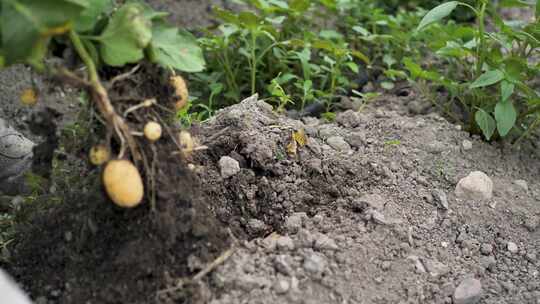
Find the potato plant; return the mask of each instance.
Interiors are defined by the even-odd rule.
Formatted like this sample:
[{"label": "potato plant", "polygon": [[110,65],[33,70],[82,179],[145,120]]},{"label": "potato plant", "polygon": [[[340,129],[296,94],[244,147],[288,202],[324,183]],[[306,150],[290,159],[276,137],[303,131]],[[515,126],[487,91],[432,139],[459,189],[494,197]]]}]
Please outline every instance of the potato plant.
[{"label": "potato plant", "polygon": [[[204,69],[205,65],[201,50],[193,36],[186,31],[170,25],[165,20],[167,13],[155,11],[143,2],[135,1],[126,1],[119,5],[111,0],[5,0],[0,3],[0,67],[20,63],[27,64],[40,71],[49,73],[88,91],[95,107],[103,119],[109,136],[103,140],[106,144],[91,150],[91,163],[101,164],[107,161],[103,179],[107,192],[113,201],[122,207],[132,207],[141,202],[144,190],[139,170],[130,160],[136,164],[147,163],[139,141],[134,136],[138,133],[130,127],[126,115],[140,108],[151,107],[156,103],[149,100],[120,113],[117,106],[111,102],[107,90],[111,84],[100,80],[99,70],[103,67],[118,68],[147,61],[168,70],[174,75],[175,71],[190,72],[198,72]],[[77,71],[68,69],[67,65],[52,65],[45,59],[54,49],[72,49],[83,65],[86,75],[81,75]],[[173,76],[170,85],[178,92],[176,110],[186,103],[187,89],[185,82],[178,88],[179,76]],[[161,125],[155,122],[149,122],[143,131],[151,144],[161,138]],[[147,178],[151,178],[151,172],[144,172]],[[118,147],[111,157],[112,147]],[[123,181],[124,177],[129,177],[131,181]],[[144,171],[148,171],[148,165],[144,165]],[[138,65],[132,69],[131,73],[137,70]],[[118,77],[129,76],[129,72]]]},{"label": "potato plant", "polygon": [[[433,57],[443,63],[439,67],[422,64],[413,58],[405,58],[404,63],[413,82],[424,80],[443,86],[450,93],[450,101],[459,103],[464,111],[469,130],[473,132],[479,129],[487,140],[497,137],[505,137],[513,132],[520,140],[540,124],[540,94],[534,86],[534,81],[538,79],[540,68],[536,59],[540,53],[540,25],[539,0],[536,4],[535,19],[509,23],[504,21],[490,1],[479,0],[474,7],[465,2],[453,1],[446,2],[430,10],[424,17],[416,29],[417,33],[428,31],[432,40],[429,44]],[[459,6],[469,9],[476,15],[476,24],[458,24],[451,22],[445,25],[440,24],[441,20],[449,15]],[[523,6],[533,8],[535,4],[523,1],[510,1],[512,5]]]}]

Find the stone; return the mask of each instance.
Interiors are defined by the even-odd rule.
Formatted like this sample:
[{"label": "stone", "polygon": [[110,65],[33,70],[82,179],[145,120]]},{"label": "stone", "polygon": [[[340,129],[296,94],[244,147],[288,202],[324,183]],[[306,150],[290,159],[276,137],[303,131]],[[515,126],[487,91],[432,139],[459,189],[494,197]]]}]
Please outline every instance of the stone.
[{"label": "stone", "polygon": [[240,166],[238,161],[228,156],[224,156],[220,158],[219,163],[220,168],[221,172],[221,176],[224,178],[228,178],[233,176],[240,172]]},{"label": "stone", "polygon": [[411,255],[406,258],[412,262],[415,268],[417,273],[426,273],[426,270],[424,265],[418,256],[414,255]]},{"label": "stone", "polygon": [[525,228],[530,232],[534,232],[539,226],[540,228],[540,217],[536,216],[531,216],[527,218],[524,223]]},{"label": "stone", "polygon": [[353,201],[352,205],[353,209],[357,210],[358,211],[362,211],[369,207],[374,209],[377,210],[382,211],[384,208],[385,204],[385,200],[381,195],[377,194],[367,194],[363,195],[359,198]]},{"label": "stone", "polygon": [[248,219],[247,227],[249,231],[249,232],[254,234],[264,232],[266,229],[266,225],[263,221],[253,218],[249,220]]},{"label": "stone", "polygon": [[454,292],[453,297],[454,304],[473,304],[478,303],[481,297],[483,292],[482,285],[480,281],[474,278],[467,278],[460,283]]},{"label": "stone", "polygon": [[528,192],[528,188],[529,189],[527,181],[523,180],[515,180],[513,183],[518,186],[526,192]]},{"label": "stone", "polygon": [[480,171],[473,171],[467,176],[461,179],[458,183],[456,187],[455,192],[456,196],[462,199],[477,200],[479,201],[492,199],[493,193],[493,183],[491,179],[484,173]]},{"label": "stone", "polygon": [[31,304],[30,300],[25,294],[7,274],[0,270],[0,294],[2,299],[2,303],[17,304]]},{"label": "stone", "polygon": [[462,141],[462,147],[464,151],[468,151],[472,149],[473,145],[472,141],[468,140],[467,141],[466,139]]},{"label": "stone", "polygon": [[310,253],[305,257],[303,265],[304,270],[308,273],[312,275],[319,275],[325,270],[327,266],[327,262],[325,258],[320,254],[316,253]]},{"label": "stone", "polygon": [[340,152],[347,152],[351,150],[351,146],[345,141],[343,137],[339,136],[331,136],[326,140],[327,144],[331,146],[334,149]]},{"label": "stone", "polygon": [[278,294],[284,294],[288,292],[290,288],[290,283],[286,280],[282,279],[278,279],[275,283],[273,287],[274,291]]},{"label": "stone", "polygon": [[293,270],[288,260],[290,256],[284,255],[277,255],[274,259],[274,266],[277,272],[278,272],[284,275],[290,276],[293,274]]},{"label": "stone", "polygon": [[360,123],[360,120],[356,112],[352,110],[348,110],[343,112],[338,113],[335,120],[338,124],[343,126],[347,128],[353,128],[357,127]]},{"label": "stone", "polygon": [[508,242],[507,244],[507,248],[510,253],[514,253],[514,254],[518,252],[518,248],[517,244],[516,244],[513,242]]},{"label": "stone", "polygon": [[338,250],[339,248],[335,241],[326,235],[321,233],[319,233],[315,235],[315,239],[313,247],[317,250]]},{"label": "stone", "polygon": [[246,292],[249,292],[255,289],[258,289],[267,287],[271,286],[271,282],[267,279],[266,278],[253,275],[249,274],[245,274],[238,276],[235,281],[235,285],[240,289]]},{"label": "stone", "polygon": [[493,251],[493,246],[491,244],[485,243],[483,244],[482,244],[480,248],[480,252],[484,255],[490,255]]},{"label": "stone", "polygon": [[431,194],[438,207],[444,210],[448,210],[449,208],[449,206],[446,193],[443,191],[439,189],[434,189]]},{"label": "stone", "polygon": [[276,244],[278,249],[284,251],[290,250],[294,250],[295,246],[293,240],[288,236],[280,236],[277,240]]},{"label": "stone", "polygon": [[449,266],[446,265],[438,261],[434,260],[426,259],[422,259],[425,269],[430,275],[431,277],[436,278],[446,275],[450,270]]},{"label": "stone", "polygon": [[285,227],[288,233],[292,234],[296,234],[302,227],[302,216],[299,214],[293,214],[289,216],[288,216],[285,222]]},{"label": "stone", "polygon": [[314,236],[309,230],[305,229],[300,229],[297,235],[297,243],[299,247],[306,248],[312,248],[315,240]]}]

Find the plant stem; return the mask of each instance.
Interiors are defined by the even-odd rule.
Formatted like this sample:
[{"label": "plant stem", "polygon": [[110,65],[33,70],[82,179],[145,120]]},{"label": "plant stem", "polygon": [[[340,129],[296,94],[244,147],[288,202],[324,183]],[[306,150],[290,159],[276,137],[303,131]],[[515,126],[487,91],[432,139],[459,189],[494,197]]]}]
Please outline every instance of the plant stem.
[{"label": "plant stem", "polygon": [[477,47],[477,60],[476,73],[476,77],[480,76],[482,72],[482,68],[485,60],[485,56],[486,52],[485,47],[485,13],[487,5],[487,1],[482,1],[481,7],[479,11],[478,19],[479,25],[479,30],[478,37],[479,43]]},{"label": "plant stem", "polygon": [[257,59],[255,50],[256,46],[256,38],[257,38],[254,32],[251,32],[251,58],[252,62],[251,67],[251,95],[254,95],[256,91],[256,79]]},{"label": "plant stem", "polygon": [[540,114],[535,120],[523,134],[513,143],[513,146],[516,146],[519,142],[530,134],[540,123]]},{"label": "plant stem", "polygon": [[85,65],[88,70],[89,79],[92,84],[99,83],[99,79],[96,67],[91,57],[88,53],[84,47],[80,38],[73,30],[69,30],[69,36],[71,41],[75,49]]}]

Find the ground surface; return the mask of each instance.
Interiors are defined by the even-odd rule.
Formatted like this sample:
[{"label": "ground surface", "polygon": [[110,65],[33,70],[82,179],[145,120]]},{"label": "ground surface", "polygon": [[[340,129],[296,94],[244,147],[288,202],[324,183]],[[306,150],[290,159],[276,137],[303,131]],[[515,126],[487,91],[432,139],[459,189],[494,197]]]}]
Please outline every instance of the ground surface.
[{"label": "ground surface", "polygon": [[[540,197],[538,149],[517,150],[500,144],[488,144],[470,136],[434,113],[414,94],[407,97],[385,96],[360,112],[346,111],[339,114],[335,123],[309,118],[294,120],[272,112],[269,104],[253,99],[223,110],[209,121],[193,128],[194,135],[209,148],[191,155],[192,173],[177,169],[183,166],[163,154],[163,192],[157,197],[164,202],[155,214],[147,206],[127,212],[114,208],[104,197],[95,172],[91,184],[66,198],[66,204],[37,214],[11,253],[13,262],[6,266],[38,303],[262,303],[451,303],[457,286],[467,278],[476,278],[481,282],[483,291],[478,303],[540,303]],[[34,85],[59,109],[66,109],[61,104],[76,101],[78,94],[68,94],[19,66],[0,73],[0,114],[28,134],[24,123],[28,110],[16,106],[20,90]],[[493,198],[483,201],[458,199],[454,191],[459,180],[477,169],[487,174],[494,183]],[[193,13],[185,14],[187,8],[207,12],[208,1],[179,1],[151,0],[154,7],[173,11],[172,20],[181,24],[209,23],[207,15],[195,22]],[[232,246],[233,254],[195,286],[164,293],[158,291],[177,285],[175,279],[195,274]],[[292,131],[306,131],[307,145],[298,145],[296,156],[287,153]],[[219,161],[225,156],[234,159],[240,167],[223,172]],[[62,188],[77,188],[79,184],[60,184]],[[446,196],[448,208],[440,200]]]}]

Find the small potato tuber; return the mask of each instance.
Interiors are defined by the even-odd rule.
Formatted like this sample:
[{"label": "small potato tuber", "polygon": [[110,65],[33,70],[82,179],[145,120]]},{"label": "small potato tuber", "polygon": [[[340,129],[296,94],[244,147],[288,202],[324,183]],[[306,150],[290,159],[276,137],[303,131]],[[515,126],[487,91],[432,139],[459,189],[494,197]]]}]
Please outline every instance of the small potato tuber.
[{"label": "small potato tuber", "polygon": [[162,128],[160,124],[155,122],[147,122],[144,128],[144,134],[147,139],[153,142],[158,140],[161,137],[162,133]]},{"label": "small potato tuber", "polygon": [[99,166],[103,164],[109,160],[110,158],[110,152],[108,148],[104,145],[103,144],[99,144],[94,146],[90,149],[89,155],[90,161],[93,165]]},{"label": "small potato tuber", "polygon": [[144,188],[141,176],[137,168],[129,160],[111,160],[106,164],[103,174],[103,183],[106,191],[111,200],[118,206],[126,208],[131,208],[140,204],[144,195]]},{"label": "small potato tuber", "polygon": [[177,75],[178,76],[174,76],[170,77],[170,84],[174,89],[175,97],[178,98],[175,102],[175,110],[180,110],[185,107],[188,101],[189,94],[188,93],[188,89],[185,81],[182,77]]}]

